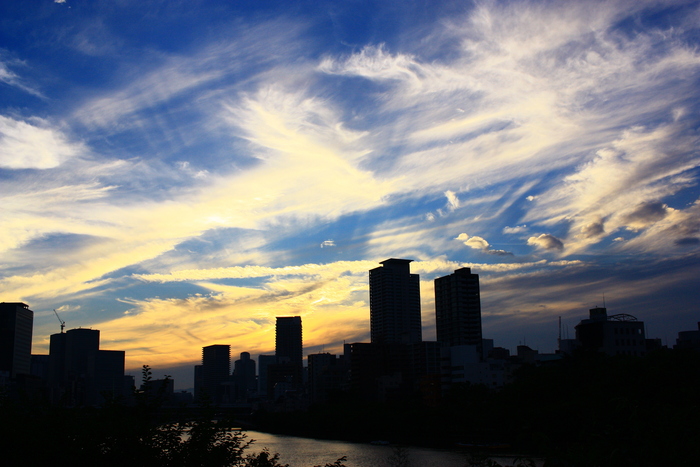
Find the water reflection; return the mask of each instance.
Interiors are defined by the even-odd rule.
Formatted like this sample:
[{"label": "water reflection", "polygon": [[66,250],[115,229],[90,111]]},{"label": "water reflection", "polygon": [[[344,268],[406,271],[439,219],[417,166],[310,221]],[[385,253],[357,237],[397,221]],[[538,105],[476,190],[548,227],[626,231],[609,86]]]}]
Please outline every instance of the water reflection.
[{"label": "water reflection", "polygon": [[[280,462],[295,467],[308,467],[330,463],[343,456],[348,456],[345,464],[349,467],[377,467],[388,465],[387,461],[393,452],[393,447],[338,441],[320,440],[280,435],[276,435],[253,431],[246,431],[249,438],[256,440],[251,449],[256,452],[266,447],[272,452],[280,453]],[[467,456],[464,452],[412,447],[406,447],[411,465],[425,467],[465,467]],[[513,458],[503,457],[494,457],[493,459],[505,466],[513,464]]]}]

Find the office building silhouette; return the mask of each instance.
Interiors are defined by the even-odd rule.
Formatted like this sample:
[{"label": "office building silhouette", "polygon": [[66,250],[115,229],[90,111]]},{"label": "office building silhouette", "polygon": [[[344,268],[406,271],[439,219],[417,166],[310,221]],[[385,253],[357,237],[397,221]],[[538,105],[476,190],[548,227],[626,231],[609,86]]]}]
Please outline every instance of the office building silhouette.
[{"label": "office building silhouette", "polygon": [[0,307],[0,379],[13,379],[18,375],[22,374],[26,375],[30,374],[33,321],[33,312],[26,304],[19,302],[1,302]]},{"label": "office building silhouette", "polygon": [[303,382],[303,348],[302,323],[300,315],[290,317],[276,317],[275,356],[276,363],[267,366],[267,391],[268,397],[276,398],[283,392],[299,390]]},{"label": "office building silhouette", "polygon": [[234,385],[234,400],[242,402],[246,402],[250,398],[254,396],[257,391],[256,368],[256,362],[251,357],[249,352],[240,352],[240,359],[235,361],[232,377]]},{"label": "office building silhouette", "polygon": [[460,268],[450,275],[434,279],[436,318],[436,325],[437,341],[445,346],[470,345],[477,345],[481,354],[482,337],[481,310],[479,282],[479,274],[472,274],[470,268]]},{"label": "office building silhouette", "polygon": [[299,366],[303,365],[303,352],[302,323],[300,315],[290,317],[276,317],[276,324],[275,347],[275,354],[277,358],[277,363],[292,363]]},{"label": "office building silhouette", "polygon": [[100,350],[100,331],[86,328],[78,328],[55,334],[50,336],[49,368],[49,386],[51,401],[62,402],[70,406],[95,406],[104,403],[107,399],[124,395],[125,351]]},{"label": "office building silhouette", "polygon": [[644,323],[632,315],[624,314],[608,315],[605,307],[596,307],[589,310],[589,319],[585,319],[575,326],[576,339],[583,350],[602,352],[609,355],[618,355],[641,356],[646,354],[646,341]]},{"label": "office building silhouette", "polygon": [[227,397],[225,383],[230,381],[230,345],[225,345],[217,344],[203,347],[202,352],[201,383],[196,385],[202,389],[195,396],[198,400],[205,396],[209,398],[214,404],[220,404],[224,402],[228,402]]},{"label": "office building silhouette", "polygon": [[371,342],[377,344],[410,344],[422,342],[421,310],[420,303],[419,275],[411,274],[409,265],[412,260],[391,258],[381,262],[382,266],[369,270],[370,316]]}]

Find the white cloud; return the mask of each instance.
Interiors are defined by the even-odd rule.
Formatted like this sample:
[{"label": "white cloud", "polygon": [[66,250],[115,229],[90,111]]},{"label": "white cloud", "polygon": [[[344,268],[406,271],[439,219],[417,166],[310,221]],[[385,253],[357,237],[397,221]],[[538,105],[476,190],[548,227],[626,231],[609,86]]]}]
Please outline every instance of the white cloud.
[{"label": "white cloud", "polygon": [[517,226],[511,227],[507,226],[503,228],[503,233],[508,234],[516,234],[525,232],[527,229],[527,225],[520,225],[522,226]]},{"label": "white cloud", "polygon": [[456,194],[452,191],[449,190],[444,193],[447,199],[448,203],[448,207],[450,210],[454,210],[460,207],[460,203],[458,198]]},{"label": "white cloud", "polygon": [[57,130],[50,128],[45,121],[37,119],[38,125],[16,120],[8,117],[0,116],[0,167],[15,169],[48,169],[56,167],[71,158],[77,157],[85,153],[86,149],[81,143],[70,142],[67,137]]},{"label": "white cloud", "polygon": [[336,246],[335,242],[331,239],[321,242],[320,246],[322,248],[328,247],[332,247]]},{"label": "white cloud", "polygon": [[461,233],[456,239],[461,241],[467,246],[473,249],[479,250],[485,253],[493,255],[504,256],[512,256],[513,254],[504,250],[496,250],[492,249],[488,241],[481,237],[477,236],[470,236],[465,233]]},{"label": "white cloud", "polygon": [[562,250],[564,246],[563,242],[559,239],[549,234],[542,234],[537,237],[529,237],[526,244],[531,245],[547,250]]}]

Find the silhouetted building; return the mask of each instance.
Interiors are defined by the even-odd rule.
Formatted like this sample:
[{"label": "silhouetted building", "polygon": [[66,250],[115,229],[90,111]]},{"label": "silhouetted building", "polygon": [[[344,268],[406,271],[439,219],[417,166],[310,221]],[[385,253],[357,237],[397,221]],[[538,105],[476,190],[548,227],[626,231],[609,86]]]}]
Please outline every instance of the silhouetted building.
[{"label": "silhouetted building", "polygon": [[267,366],[267,391],[268,397],[278,398],[280,394],[291,391],[298,391],[303,383],[303,355],[302,324],[300,315],[291,317],[277,317],[276,322],[275,356],[277,362]]},{"label": "silhouetted building", "polygon": [[276,317],[276,324],[275,355],[277,359],[277,363],[291,363],[299,366],[303,366],[303,351],[302,328],[301,316],[294,316],[292,317]]},{"label": "silhouetted building", "polygon": [[417,396],[433,399],[436,389],[439,393],[440,365],[440,345],[436,342],[420,342],[411,344],[395,344],[357,343],[350,344],[350,391],[355,397],[366,400],[379,402],[411,398]]},{"label": "silhouetted building", "polygon": [[606,308],[600,307],[590,309],[590,318],[582,320],[576,327],[576,338],[583,350],[602,352],[609,355],[620,355],[641,356],[646,354],[646,342],[643,322],[638,321],[636,317],[626,314],[620,314],[608,316]]},{"label": "silhouetted building", "polygon": [[90,355],[88,359],[87,380],[87,392],[86,401],[87,405],[102,405],[107,401],[117,399],[123,394],[124,386],[125,351],[109,350],[98,350]]},{"label": "silhouetted building", "polygon": [[310,398],[312,402],[322,402],[326,401],[334,394],[347,391],[349,382],[349,369],[348,360],[342,356],[338,357],[329,353],[308,354],[309,392]]},{"label": "silhouetted building", "polygon": [[408,344],[421,342],[422,336],[419,278],[418,274],[411,274],[409,265],[412,260],[392,258],[381,262],[382,266],[369,271],[370,313],[371,342],[375,344]]},{"label": "silhouetted building", "polygon": [[88,359],[90,355],[99,350],[99,330],[78,328],[56,334],[50,335],[49,372],[49,382],[52,402],[61,402],[69,406],[81,406],[87,404],[88,378]]},{"label": "silhouetted building", "polygon": [[211,345],[203,347],[202,354],[201,387],[201,393],[195,394],[195,398],[200,399],[205,395],[210,398],[213,403],[218,404],[228,402],[224,384],[230,380],[230,345]]},{"label": "silhouetted building", "polygon": [[468,345],[476,345],[479,349],[479,356],[483,359],[483,353],[481,349],[482,339],[481,312],[479,281],[479,275],[471,273],[470,268],[462,268],[449,275],[435,279],[434,283],[435,293],[436,323],[437,341],[445,346]]},{"label": "silhouetted building", "polygon": [[69,406],[100,405],[110,398],[116,398],[124,395],[124,373],[125,351],[99,350],[100,330],[78,328],[50,336],[49,371],[49,381],[50,397],[53,402],[61,402]]},{"label": "silhouetted building", "polygon": [[38,377],[47,382],[49,378],[49,362],[50,356],[47,354],[31,354],[31,366],[30,371],[31,375]]},{"label": "silhouetted building", "polygon": [[142,384],[141,389],[151,400],[157,400],[165,404],[172,404],[174,401],[174,380],[169,378],[165,379],[155,379],[146,381]]},{"label": "silhouetted building", "polygon": [[682,331],[678,333],[678,337],[674,346],[674,349],[690,349],[700,351],[700,322],[698,322],[698,330],[686,331]]},{"label": "silhouetted building", "polygon": [[258,355],[258,392],[262,398],[268,396],[268,367],[275,364],[277,358],[273,355]]},{"label": "silhouetted building", "polygon": [[254,396],[257,391],[256,370],[256,362],[252,360],[249,352],[242,352],[240,355],[240,359],[235,361],[233,374],[234,390],[234,399],[237,401],[245,402],[250,398]]},{"label": "silhouetted building", "polygon": [[194,399],[200,399],[203,394],[203,365],[195,365],[194,368]]},{"label": "silhouetted building", "polygon": [[13,379],[20,374],[29,375],[31,366],[31,354],[33,323],[33,313],[26,304],[18,302],[1,302],[0,307],[0,379]]}]

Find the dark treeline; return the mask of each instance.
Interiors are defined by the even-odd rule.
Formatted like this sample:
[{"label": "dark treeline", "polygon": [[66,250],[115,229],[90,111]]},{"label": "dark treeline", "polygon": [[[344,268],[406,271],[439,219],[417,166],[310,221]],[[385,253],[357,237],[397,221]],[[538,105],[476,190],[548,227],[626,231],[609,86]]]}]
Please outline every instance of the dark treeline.
[{"label": "dark treeline", "polygon": [[511,451],[546,459],[549,466],[696,466],[700,460],[700,353],[663,349],[641,357],[611,357],[601,354],[577,354],[550,366],[524,366],[518,372],[516,381],[497,392],[481,386],[457,386],[435,407],[424,406],[419,399],[379,404],[361,403],[341,395],[332,402],[316,406],[304,413],[258,413],[254,420],[259,429],[311,437],[342,439],[363,442],[386,439],[394,443],[448,447],[463,444],[508,444]]}]

